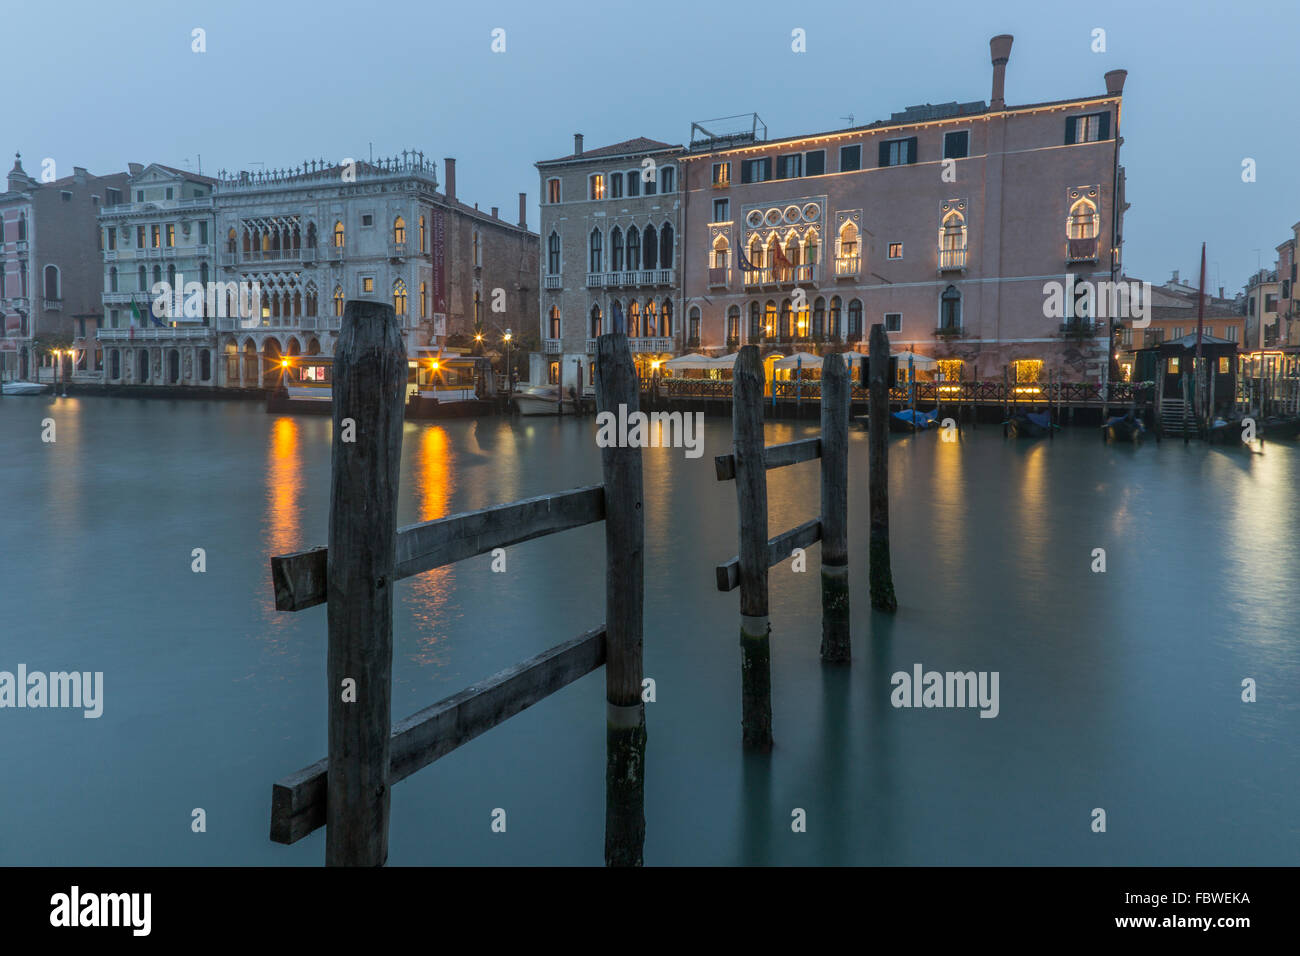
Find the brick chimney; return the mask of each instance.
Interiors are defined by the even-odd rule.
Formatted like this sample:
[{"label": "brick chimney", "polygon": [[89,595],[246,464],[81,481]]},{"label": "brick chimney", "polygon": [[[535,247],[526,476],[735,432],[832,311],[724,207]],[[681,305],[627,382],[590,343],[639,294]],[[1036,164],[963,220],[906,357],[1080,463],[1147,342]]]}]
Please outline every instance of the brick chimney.
[{"label": "brick chimney", "polygon": [[527,206],[526,195],[526,191],[519,193],[519,217],[518,224],[521,229],[527,229],[526,220],[526,210]]},{"label": "brick chimney", "polygon": [[1118,95],[1122,94],[1127,74],[1127,71],[1122,69],[1108,71],[1104,76],[1108,95]]},{"label": "brick chimney", "polygon": [[444,191],[446,196],[449,201],[454,201],[456,198],[456,159],[448,157],[444,159],[445,167],[445,176]]},{"label": "brick chimney", "polygon": [[499,219],[499,207],[491,207],[491,215],[493,219]]},{"label": "brick chimney", "polygon": [[993,69],[993,75],[990,111],[1000,111],[1005,109],[1004,89],[1006,64],[1008,60],[1013,41],[1013,36],[1008,34],[994,36],[990,41],[990,50]]},{"label": "brick chimney", "polygon": [[580,158],[583,154],[583,134],[579,133],[574,133],[574,155]]}]

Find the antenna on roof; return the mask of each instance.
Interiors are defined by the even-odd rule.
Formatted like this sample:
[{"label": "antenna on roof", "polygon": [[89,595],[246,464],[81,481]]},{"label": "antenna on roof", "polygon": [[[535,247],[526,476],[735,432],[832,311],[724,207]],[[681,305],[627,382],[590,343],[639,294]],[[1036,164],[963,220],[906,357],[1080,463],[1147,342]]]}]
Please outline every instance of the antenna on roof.
[{"label": "antenna on roof", "polygon": [[841,119],[847,121],[849,126],[851,127],[855,125],[855,117],[852,112],[846,116],[839,117]]}]

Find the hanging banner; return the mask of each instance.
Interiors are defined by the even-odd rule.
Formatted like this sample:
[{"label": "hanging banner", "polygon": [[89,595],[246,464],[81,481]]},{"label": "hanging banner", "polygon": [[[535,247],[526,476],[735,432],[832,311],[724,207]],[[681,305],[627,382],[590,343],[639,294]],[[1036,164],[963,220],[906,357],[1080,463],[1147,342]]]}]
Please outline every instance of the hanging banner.
[{"label": "hanging banner", "polygon": [[432,251],[433,291],[433,313],[448,313],[448,292],[446,282],[445,256],[446,234],[446,218],[442,210],[433,209]]}]

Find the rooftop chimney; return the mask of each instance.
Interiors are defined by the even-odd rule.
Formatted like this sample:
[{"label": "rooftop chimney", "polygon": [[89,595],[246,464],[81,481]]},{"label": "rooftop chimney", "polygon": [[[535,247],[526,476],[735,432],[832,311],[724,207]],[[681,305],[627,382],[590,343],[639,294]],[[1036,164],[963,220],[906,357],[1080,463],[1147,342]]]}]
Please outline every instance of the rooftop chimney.
[{"label": "rooftop chimney", "polygon": [[129,175],[134,176],[139,175],[143,170],[143,165],[139,163],[129,162],[128,167]]},{"label": "rooftop chimney", "polygon": [[578,157],[583,156],[583,134],[579,133],[574,133],[574,155]]},{"label": "rooftop chimney", "polygon": [[1005,109],[1004,91],[1005,79],[1005,70],[1013,42],[1013,35],[1004,34],[993,37],[990,41],[990,49],[993,68],[993,78],[990,105],[990,111],[1000,111]]},{"label": "rooftop chimney", "polygon": [[499,207],[495,207],[491,207],[491,215],[493,219],[499,219]]},{"label": "rooftop chimney", "polygon": [[448,157],[444,159],[445,167],[445,176],[444,191],[446,196],[449,201],[454,201],[456,198],[456,159]]},{"label": "rooftop chimney", "polygon": [[518,224],[520,229],[527,229],[526,220],[526,191],[519,193],[519,217]]},{"label": "rooftop chimney", "polygon": [[84,167],[74,166],[74,181],[80,185],[84,185],[87,180],[87,171]]},{"label": "rooftop chimney", "polygon": [[1179,284],[1179,270],[1176,269],[1172,271],[1172,278],[1171,282],[1176,285]]},{"label": "rooftop chimney", "polygon": [[1108,71],[1104,76],[1108,95],[1118,95],[1122,94],[1127,73],[1127,71],[1122,69]]}]

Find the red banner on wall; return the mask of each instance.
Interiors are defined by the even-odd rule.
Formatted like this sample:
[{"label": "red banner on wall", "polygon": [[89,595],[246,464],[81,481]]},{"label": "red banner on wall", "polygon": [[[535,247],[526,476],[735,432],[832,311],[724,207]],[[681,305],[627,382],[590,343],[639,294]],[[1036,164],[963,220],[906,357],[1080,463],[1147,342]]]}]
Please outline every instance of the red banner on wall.
[{"label": "red banner on wall", "polygon": [[432,253],[433,287],[433,313],[444,313],[448,311],[448,293],[446,283],[445,261],[446,231],[445,214],[436,208],[433,212]]}]

